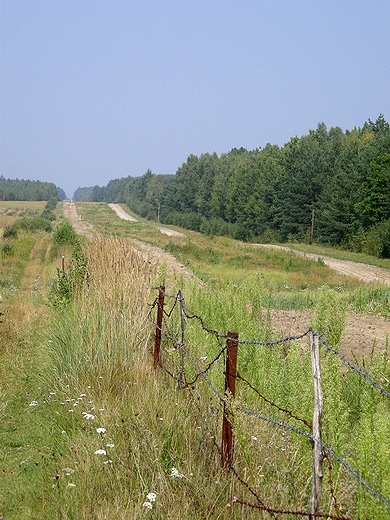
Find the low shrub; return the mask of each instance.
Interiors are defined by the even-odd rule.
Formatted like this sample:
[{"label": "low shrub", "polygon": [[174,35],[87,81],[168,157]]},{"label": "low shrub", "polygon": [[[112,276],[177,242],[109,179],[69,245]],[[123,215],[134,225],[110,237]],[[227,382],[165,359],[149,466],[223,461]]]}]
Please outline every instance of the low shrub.
[{"label": "low shrub", "polygon": [[48,209],[46,209],[41,213],[41,217],[49,221],[55,221],[56,219],[56,217],[52,211]]},{"label": "low shrub", "polygon": [[390,258],[390,218],[373,226],[368,230],[365,243],[363,247],[363,252],[369,254],[376,256],[380,258]]},{"label": "low shrub", "polygon": [[53,306],[59,306],[68,304],[71,300],[76,290],[81,287],[85,280],[87,275],[87,261],[83,250],[79,243],[76,243],[73,252],[70,264],[67,270],[63,270],[57,269],[57,276],[51,287],[49,295],[49,300]]},{"label": "low shrub", "polygon": [[57,205],[57,200],[55,198],[51,198],[49,199],[48,199],[47,203],[46,203],[44,211],[47,210],[51,211],[55,209]]},{"label": "low shrub", "polygon": [[3,237],[4,239],[8,238],[12,239],[13,238],[17,238],[18,233],[17,229],[15,225],[9,225],[5,227],[3,231]]},{"label": "low shrub", "polygon": [[1,256],[5,257],[10,256],[12,256],[14,253],[14,247],[13,243],[7,242],[1,245]]},{"label": "low shrub", "polygon": [[77,243],[77,235],[71,223],[67,220],[63,220],[60,224],[55,230],[53,234],[53,239],[54,243],[59,244],[69,244],[73,245]]},{"label": "low shrub", "polygon": [[51,232],[53,227],[49,221],[42,217],[35,217],[29,218],[25,217],[17,221],[13,224],[17,229],[21,229],[28,232],[40,232],[38,231]]}]

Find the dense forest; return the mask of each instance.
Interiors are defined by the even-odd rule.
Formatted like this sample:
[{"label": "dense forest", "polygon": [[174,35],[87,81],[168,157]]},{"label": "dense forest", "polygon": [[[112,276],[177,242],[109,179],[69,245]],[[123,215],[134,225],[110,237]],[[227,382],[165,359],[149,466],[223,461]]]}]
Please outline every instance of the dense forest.
[{"label": "dense forest", "polygon": [[112,180],[106,186],[80,189],[83,200],[125,203],[140,216],[214,235],[227,235],[241,240],[284,241],[310,241],[312,228],[314,240],[318,243],[336,245],[359,251],[364,251],[383,257],[390,257],[390,126],[381,114],[375,122],[368,120],[363,127],[344,132],[338,127],[327,129],[323,122],[300,138],[294,137],[282,147],[268,144],[264,147],[249,151],[243,148],[235,149],[221,155],[206,153],[199,156],[191,155],[178,169],[175,175],[158,175],[149,170],[140,177],[129,177]]},{"label": "dense forest", "polygon": [[0,200],[5,200],[10,201],[14,200],[23,201],[46,201],[50,199],[63,200],[66,198],[65,192],[60,188],[56,187],[56,185],[50,182],[43,182],[38,180],[8,179],[1,175],[0,178]]}]

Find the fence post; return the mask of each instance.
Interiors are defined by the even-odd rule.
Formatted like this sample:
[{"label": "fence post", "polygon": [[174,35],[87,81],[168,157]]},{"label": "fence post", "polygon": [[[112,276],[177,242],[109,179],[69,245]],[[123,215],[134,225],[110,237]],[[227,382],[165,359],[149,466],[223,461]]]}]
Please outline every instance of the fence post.
[{"label": "fence post", "polygon": [[62,256],[61,263],[62,270],[64,273],[65,269],[65,258],[66,257]]},{"label": "fence post", "polygon": [[[235,397],[235,386],[237,371],[238,333],[236,332],[228,332],[226,346],[227,344],[226,370],[225,375],[225,398],[228,400]],[[227,470],[231,465],[232,461],[233,440],[232,433],[232,425],[228,418],[228,407],[225,401],[224,406],[222,432],[222,451],[221,449],[222,467]]]},{"label": "fence post", "polygon": [[161,340],[161,334],[163,313],[165,286],[159,286],[158,307],[157,313],[156,330],[155,338],[154,357],[154,369],[156,369],[158,365],[159,359],[160,348]]},{"label": "fence post", "polygon": [[314,401],[313,424],[313,436],[315,440],[313,442],[313,479],[311,496],[309,502],[309,512],[314,514],[309,516],[309,520],[315,520],[315,514],[319,512],[321,495],[322,475],[322,463],[323,459],[321,441],[322,418],[323,400],[323,396],[321,379],[320,362],[319,339],[317,334],[310,332],[311,355],[313,379],[314,383]]},{"label": "fence post", "polygon": [[[181,337],[180,341],[182,346],[184,345],[184,335],[185,323],[184,300],[181,289],[178,292],[178,299],[180,306],[180,317],[181,333]],[[178,378],[178,384],[177,389],[180,390],[183,388],[184,368],[184,357],[183,350],[180,348],[179,354],[180,358],[180,370]]]}]

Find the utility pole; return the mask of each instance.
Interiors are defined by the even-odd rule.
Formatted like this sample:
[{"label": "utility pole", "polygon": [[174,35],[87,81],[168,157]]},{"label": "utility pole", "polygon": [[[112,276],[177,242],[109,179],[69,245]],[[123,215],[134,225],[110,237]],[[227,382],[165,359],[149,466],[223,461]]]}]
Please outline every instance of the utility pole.
[{"label": "utility pole", "polygon": [[313,240],[314,224],[314,218],[315,212],[313,208],[312,212],[311,227],[310,233],[309,244],[310,245],[312,245]]}]

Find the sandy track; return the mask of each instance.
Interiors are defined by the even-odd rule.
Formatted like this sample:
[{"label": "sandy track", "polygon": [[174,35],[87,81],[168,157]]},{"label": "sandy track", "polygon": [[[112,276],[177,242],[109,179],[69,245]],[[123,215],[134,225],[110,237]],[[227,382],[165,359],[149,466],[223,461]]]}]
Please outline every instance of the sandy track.
[{"label": "sandy track", "polygon": [[63,203],[64,213],[65,217],[71,221],[76,233],[85,236],[90,239],[98,235],[98,234],[92,225],[82,220],[82,217],[78,214],[76,205],[74,202],[64,201]]},{"label": "sandy track", "polygon": [[180,232],[166,228],[162,227],[157,227],[158,230],[162,233],[168,235],[166,236],[175,237],[185,237],[186,235]]},{"label": "sandy track", "polygon": [[385,269],[374,266],[350,261],[336,259],[321,255],[304,253],[285,246],[280,246],[268,244],[255,244],[260,247],[272,249],[280,249],[292,252],[294,253],[316,261],[320,259],[329,267],[344,275],[355,277],[365,282],[379,282],[390,286],[390,270]]},{"label": "sandy track", "polygon": [[[108,205],[121,219],[134,222],[138,222],[138,220],[132,216],[127,213],[119,204],[108,204]],[[185,237],[185,234],[184,234],[180,232],[163,227],[158,226],[157,229],[162,233],[168,235],[166,236],[175,237]]]},{"label": "sandy track", "polygon": [[108,204],[108,205],[118,216],[119,217],[124,220],[134,222],[138,222],[138,220],[132,216],[125,212],[119,204]]}]

